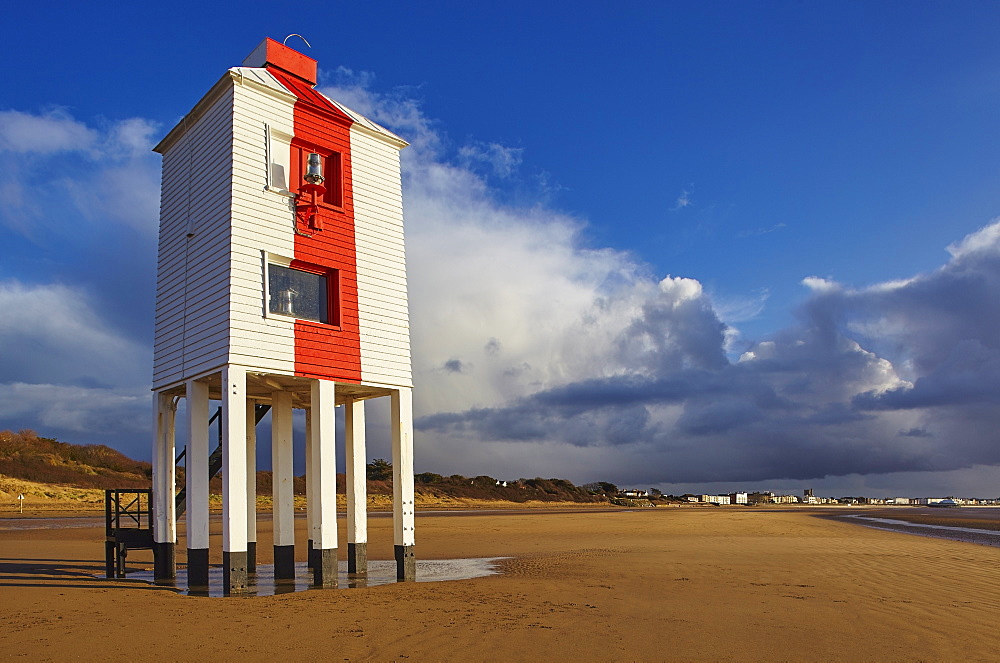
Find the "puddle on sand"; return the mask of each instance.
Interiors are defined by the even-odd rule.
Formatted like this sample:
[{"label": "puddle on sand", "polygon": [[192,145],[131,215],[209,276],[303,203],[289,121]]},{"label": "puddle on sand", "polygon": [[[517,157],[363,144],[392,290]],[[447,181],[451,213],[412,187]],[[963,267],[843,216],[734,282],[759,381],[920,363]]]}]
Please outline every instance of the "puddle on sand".
[{"label": "puddle on sand", "polygon": [[[498,564],[503,557],[491,558],[473,558],[438,560],[417,560],[416,565],[416,582],[432,582],[468,579],[498,574]],[[303,591],[314,588],[312,571],[305,562],[296,563],[295,579],[274,579],[274,565],[257,565],[256,574],[249,577],[249,586],[246,591],[232,596],[266,596]],[[336,588],[343,589],[371,587],[399,582],[396,577],[396,561],[369,560],[367,575],[348,575],[346,561],[338,562],[338,576]],[[205,588],[188,588],[186,568],[178,567],[176,580],[171,584],[155,583],[159,586],[174,587],[183,595],[219,597],[227,595],[223,592],[223,572],[221,566],[212,566],[209,571],[209,586]],[[127,572],[125,580],[137,580],[153,583],[153,570]]]}]

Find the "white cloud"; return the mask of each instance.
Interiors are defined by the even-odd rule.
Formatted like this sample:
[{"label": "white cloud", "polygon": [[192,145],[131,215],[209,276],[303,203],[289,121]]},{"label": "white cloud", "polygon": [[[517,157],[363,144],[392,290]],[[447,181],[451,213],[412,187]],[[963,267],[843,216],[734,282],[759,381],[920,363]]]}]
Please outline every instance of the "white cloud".
[{"label": "white cloud", "polygon": [[[401,132],[413,146],[403,152],[411,322],[418,411],[430,412],[496,405],[528,393],[585,378],[649,371],[648,361],[662,361],[665,354],[698,352],[646,328],[645,318],[662,308],[673,316],[698,315],[704,298],[699,282],[671,276],[659,282],[628,254],[607,249],[593,250],[581,246],[582,221],[539,206],[514,208],[495,201],[485,180],[471,169],[486,162],[496,174],[511,175],[522,153],[498,145],[475,142],[456,148],[453,164],[443,153],[446,142],[413,103],[403,103],[396,97],[383,98],[352,85],[345,88],[327,88],[323,91]],[[462,366],[462,370],[442,370],[442,366]]]},{"label": "white cloud", "polygon": [[105,138],[103,147],[106,153],[117,158],[125,157],[130,158],[148,156],[156,141],[159,125],[143,118],[130,118],[112,124]]},{"label": "white cloud", "polygon": [[728,322],[738,322],[753,319],[761,313],[770,297],[770,290],[766,288],[761,288],[754,291],[748,296],[739,297],[727,296],[720,297],[714,296],[713,299],[722,319]]},{"label": "white cloud", "polygon": [[820,277],[813,276],[809,276],[802,279],[802,284],[815,293],[829,293],[836,292],[842,289],[842,286],[834,281]]},{"label": "white cloud", "polygon": [[462,146],[458,150],[458,155],[460,162],[464,167],[475,170],[484,165],[488,167],[491,174],[501,178],[508,178],[512,176],[521,164],[523,159],[523,149],[506,147],[497,143],[472,142]]},{"label": "white cloud", "polygon": [[682,190],[681,192],[675,201],[674,205],[670,209],[670,211],[676,211],[693,205],[690,195],[689,190]]},{"label": "white cloud", "polygon": [[39,114],[33,114],[12,110],[0,111],[0,152],[11,152],[23,154],[50,154],[58,152],[90,150],[98,141],[98,133],[84,124],[72,118],[65,110],[55,109]]},{"label": "white cloud", "polygon": [[152,239],[157,225],[159,190],[159,158],[150,151],[157,125],[140,117],[110,123],[103,129],[89,127],[60,110],[37,114],[9,111],[0,112],[0,225],[40,245],[72,242],[75,233],[90,238],[125,226]]},{"label": "white cloud", "polygon": [[984,252],[995,253],[1000,244],[1000,217],[981,229],[968,235],[960,241],[946,247],[953,259],[961,259],[977,253]]}]

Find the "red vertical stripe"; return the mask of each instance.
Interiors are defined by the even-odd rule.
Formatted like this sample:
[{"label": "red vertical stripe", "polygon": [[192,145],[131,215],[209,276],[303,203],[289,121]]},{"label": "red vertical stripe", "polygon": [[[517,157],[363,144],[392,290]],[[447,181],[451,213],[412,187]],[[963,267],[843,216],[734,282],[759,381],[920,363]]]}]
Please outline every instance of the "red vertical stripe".
[{"label": "red vertical stripe", "polygon": [[[356,253],[350,138],[352,120],[306,83],[271,68],[271,73],[299,99],[294,106],[294,136],[291,159],[292,166],[290,176],[298,185],[302,185],[302,151],[308,152],[310,148],[341,153],[342,206],[322,205],[318,213],[321,231],[299,223],[300,231],[309,235],[296,234],[294,241],[294,260],[306,264],[339,271],[340,325],[324,324],[299,320],[295,324],[295,374],[301,376],[356,383],[361,381],[360,340],[358,309]],[[328,172],[328,186],[335,185]]]}]

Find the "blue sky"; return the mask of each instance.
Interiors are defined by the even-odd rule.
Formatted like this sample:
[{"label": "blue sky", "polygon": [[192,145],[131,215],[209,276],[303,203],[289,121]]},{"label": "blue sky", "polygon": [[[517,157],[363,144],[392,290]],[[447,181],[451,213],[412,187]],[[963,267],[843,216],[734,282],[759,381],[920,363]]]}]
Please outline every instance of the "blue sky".
[{"label": "blue sky", "polygon": [[418,470],[615,481],[670,490],[751,487],[845,493],[998,493],[1000,450],[994,438],[998,375],[995,220],[1000,216],[1000,100],[999,7],[985,2],[645,3],[509,3],[491,8],[469,3],[281,3],[134,5],[98,14],[85,5],[23,4],[7,9],[1,31],[7,59],[0,102],[0,296],[9,312],[0,328],[0,428],[30,427],[67,441],[105,442],[146,458],[158,157],[148,150],[230,66],[236,66],[263,37],[302,33],[313,47],[289,41],[320,62],[321,89],[397,131],[414,144],[404,154],[418,428]]}]

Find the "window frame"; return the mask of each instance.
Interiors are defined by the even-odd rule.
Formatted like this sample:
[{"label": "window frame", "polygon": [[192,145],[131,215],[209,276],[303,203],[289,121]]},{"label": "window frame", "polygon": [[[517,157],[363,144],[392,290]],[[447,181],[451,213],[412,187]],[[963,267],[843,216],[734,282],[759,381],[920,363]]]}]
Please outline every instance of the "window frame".
[{"label": "window frame", "polygon": [[[342,329],[342,300],[340,270],[335,268],[327,267],[263,252],[264,269],[263,274],[263,309],[265,318],[301,323],[336,330]],[[327,293],[327,321],[322,321],[290,315],[271,310],[271,295],[270,286],[272,265],[319,276],[325,277]]]},{"label": "window frame", "polygon": [[[292,164],[291,153],[293,136],[276,129],[265,123],[265,190],[287,196],[294,196],[296,189],[292,187]],[[276,165],[283,166],[285,170],[285,182],[281,183],[277,182],[273,172]],[[284,156],[278,156],[280,152]]]},{"label": "window frame", "polygon": [[325,193],[316,202],[320,207],[339,211],[344,210],[344,179],[343,154],[339,151],[303,141],[297,138],[293,138],[290,145],[293,151],[291,155],[289,191],[293,193],[299,193],[301,186],[305,183],[304,176],[308,169],[308,157],[310,153],[316,153],[322,156]]}]

